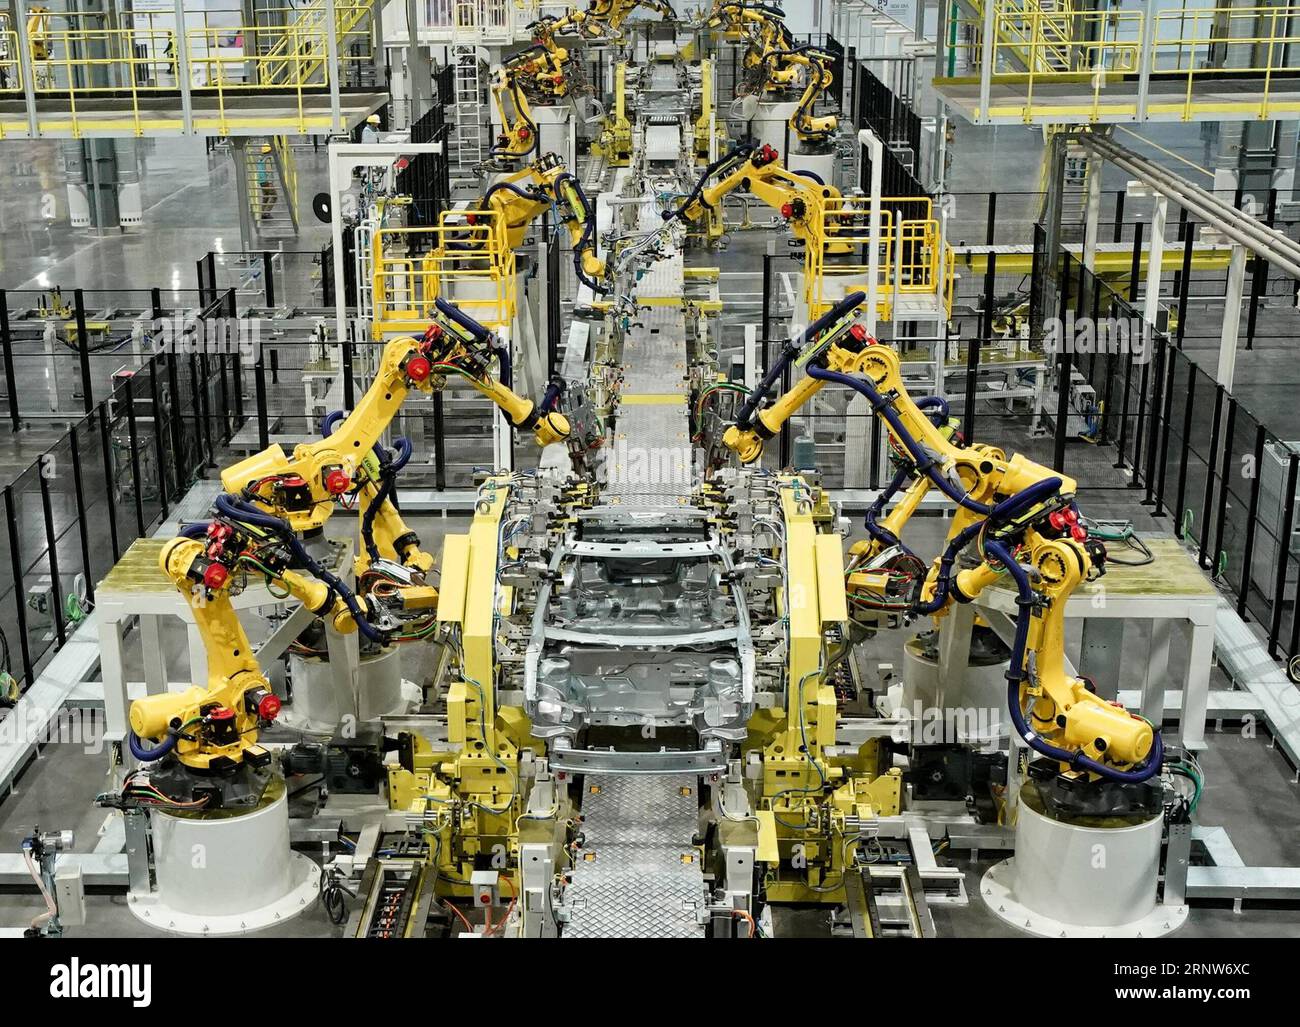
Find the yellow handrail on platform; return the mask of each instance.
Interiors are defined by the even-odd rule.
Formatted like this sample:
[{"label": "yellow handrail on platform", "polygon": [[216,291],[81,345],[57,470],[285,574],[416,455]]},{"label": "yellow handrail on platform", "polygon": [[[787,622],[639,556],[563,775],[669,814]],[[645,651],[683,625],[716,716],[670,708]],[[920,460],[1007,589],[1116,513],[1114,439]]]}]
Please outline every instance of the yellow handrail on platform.
[{"label": "yellow handrail on platform", "polygon": [[[977,120],[1018,118],[1024,122],[1165,119],[1282,118],[1300,115],[1300,95],[1294,74],[1300,70],[1300,4],[1236,7],[1226,4],[1204,7],[1188,5],[1156,11],[1149,19],[1146,10],[1071,10],[1067,18],[1061,10],[1043,7],[1043,0],[994,0],[991,83],[1018,88],[992,97],[989,111],[974,110]],[[984,51],[984,3],[976,2],[967,16],[954,6],[952,31],[947,36],[949,75],[935,78],[937,88],[979,83]],[[1136,83],[1163,83],[1163,88],[1147,90],[1134,87]],[[1182,83],[1181,92],[1172,93],[1167,84]],[[1124,91],[1111,88],[1121,82],[1128,84]],[[1225,91],[1224,80],[1234,83]]]},{"label": "yellow handrail on platform", "polygon": [[373,290],[372,334],[378,339],[398,334],[421,334],[431,320],[436,298],[443,296],[454,301],[460,309],[490,328],[510,327],[516,314],[516,255],[509,245],[505,220],[492,211],[460,210],[442,212],[437,227],[381,228],[374,233],[372,244]]},{"label": "yellow handrail on platform", "polygon": [[[941,309],[945,318],[951,315],[953,292],[953,253],[950,244],[940,245],[940,226],[929,197],[882,198],[880,216],[880,251],[878,272],[877,316],[887,322],[896,317],[895,297],[934,297],[936,313]],[[819,317],[851,291],[868,288],[870,229],[869,212],[862,197],[842,197],[825,200],[820,244],[805,247],[805,298],[811,318]]]}]

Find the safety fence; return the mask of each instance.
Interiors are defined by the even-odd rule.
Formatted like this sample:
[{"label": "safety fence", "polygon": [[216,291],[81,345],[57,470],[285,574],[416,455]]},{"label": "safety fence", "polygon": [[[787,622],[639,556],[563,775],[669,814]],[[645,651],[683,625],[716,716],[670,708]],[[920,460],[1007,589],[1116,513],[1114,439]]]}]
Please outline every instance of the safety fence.
[{"label": "safety fence", "polygon": [[[58,432],[40,430],[43,401],[26,391],[36,374],[22,366],[21,346],[7,317],[14,295],[0,293],[0,321],[8,402],[4,426],[25,444],[50,438],[38,457],[21,467],[7,466],[1,493],[7,530],[0,532],[0,667],[26,687],[94,604],[95,586],[135,539],[149,535],[204,472],[243,422],[239,353],[148,348],[142,361],[128,371],[107,375],[94,368],[88,346],[81,345],[75,354],[40,357],[55,376],[79,379],[81,410],[57,413]],[[78,291],[72,301],[80,339],[89,339],[86,317],[87,297]],[[198,314],[200,323],[218,324],[231,299],[224,297]],[[155,289],[153,312],[161,323],[169,315]],[[29,410],[19,409],[24,398],[30,399]]]},{"label": "safety fence", "polygon": [[1044,320],[1056,313],[1059,325],[1093,325],[1090,345],[1080,347],[1084,334],[1067,332],[1058,356],[1058,376],[1072,371],[1096,395],[1096,444],[1115,456],[1115,466],[1129,477],[1129,486],[1154,516],[1196,553],[1202,566],[1234,596],[1239,614],[1254,617],[1267,634],[1270,655],[1290,661],[1300,654],[1300,621],[1295,615],[1300,595],[1300,549],[1295,545],[1297,488],[1300,448],[1275,433],[1181,348],[1177,331],[1148,330],[1137,306],[1071,254],[1064,254],[1058,275],[1055,311],[1035,310],[1031,317]]}]

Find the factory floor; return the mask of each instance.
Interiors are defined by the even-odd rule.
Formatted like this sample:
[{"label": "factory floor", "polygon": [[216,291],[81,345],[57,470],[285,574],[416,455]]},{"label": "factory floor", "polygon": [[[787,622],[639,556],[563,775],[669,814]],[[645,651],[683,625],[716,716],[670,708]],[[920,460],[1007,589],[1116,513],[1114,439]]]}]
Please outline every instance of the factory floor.
[{"label": "factory floor", "polygon": [[[180,297],[195,287],[194,261],[207,251],[239,249],[233,168],[228,156],[208,156],[201,140],[155,140],[146,144],[145,228],[96,234],[68,229],[57,143],[0,144],[0,158],[10,173],[0,194],[0,286],[12,291],[66,288],[146,290],[155,285]],[[1209,747],[1202,757],[1207,782],[1197,822],[1225,828],[1246,864],[1284,866],[1297,864],[1294,843],[1300,823],[1296,776],[1264,737],[1243,737],[1234,727],[1208,735]],[[1025,128],[981,128],[957,127],[951,187],[959,196],[949,238],[983,243],[985,220],[982,195],[994,184],[1000,189],[998,242],[1028,242],[1004,233],[1027,232],[1036,212],[1041,133]],[[54,744],[21,776],[13,793],[0,801],[0,851],[12,853],[32,827],[76,829],[78,851],[93,849],[106,814],[89,803],[104,777],[104,755],[72,744]],[[1295,337],[1294,313],[1270,307],[1256,352],[1238,362],[1237,393],[1263,423],[1296,426],[1290,437],[1300,438],[1300,406],[1293,401],[1300,370],[1282,340]],[[1182,935],[1300,934],[1295,909],[1211,908],[1198,904]],[[968,908],[934,908],[939,934],[994,936],[1013,933],[984,907],[977,886],[984,864],[968,868]],[[1091,516],[1133,518],[1140,531],[1168,532],[1169,523],[1150,519],[1116,476],[1102,487],[1085,489],[1080,499]],[[68,934],[126,936],[150,934],[127,910],[122,893],[92,892],[87,899],[89,922]],[[1142,131],[1162,145],[1202,164],[1206,158],[1195,127],[1147,127]],[[0,438],[0,471],[43,452],[45,434],[36,430]],[[0,927],[20,926],[39,910],[33,889],[0,891]],[[825,935],[826,910],[779,910],[776,921],[779,935]],[[1205,327],[1189,335],[1188,351],[1212,368],[1217,343],[1211,302],[1199,316]],[[752,273],[757,235],[707,259],[727,272]],[[290,936],[339,934],[318,907],[272,933]],[[308,148],[300,153],[301,193],[308,197],[324,186],[325,160]],[[901,661],[901,638],[881,636],[858,653],[864,666]],[[302,236],[283,245],[294,251],[318,250],[329,232],[307,217]],[[431,550],[438,551],[441,532],[463,528],[457,519],[416,518]],[[942,530],[941,521],[926,518],[917,523],[915,548],[932,552]],[[744,319],[757,320],[759,294],[756,280],[736,284]],[[53,197],[55,217],[42,221],[31,216],[41,197]],[[1087,449],[1072,445],[1068,460],[1089,466],[1098,458]],[[1021,436],[1020,447],[1042,460],[1041,441]],[[39,369],[33,364],[23,387],[35,381]],[[91,548],[103,549],[107,539],[96,537]],[[1176,647],[1172,674],[1180,674]]]}]

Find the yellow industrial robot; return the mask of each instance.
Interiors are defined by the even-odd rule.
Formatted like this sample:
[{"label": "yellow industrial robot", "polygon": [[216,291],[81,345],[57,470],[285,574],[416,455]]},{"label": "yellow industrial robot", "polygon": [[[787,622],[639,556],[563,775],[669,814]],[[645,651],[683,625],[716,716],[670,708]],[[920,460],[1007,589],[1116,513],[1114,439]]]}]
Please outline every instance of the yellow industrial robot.
[{"label": "yellow industrial robot", "polygon": [[485,212],[500,217],[506,226],[508,244],[512,248],[520,247],[530,224],[545,212],[551,211],[568,232],[573,251],[574,268],[579,280],[599,294],[608,291],[605,261],[596,254],[596,222],[595,211],[577,178],[568,171],[563,161],[556,154],[544,154],[521,170],[497,179],[487,190],[467,218],[474,225]]},{"label": "yellow industrial robot", "polygon": [[768,145],[757,146],[746,143],[738,146],[705,169],[692,190],[676,208],[663,214],[665,222],[681,219],[690,222],[705,221],[708,239],[716,239],[723,234],[722,201],[728,194],[738,191],[750,193],[780,213],[797,239],[810,247],[823,247],[825,253],[844,253],[852,249],[848,243],[836,243],[833,238],[835,231],[848,231],[854,220],[841,214],[828,226],[824,214],[827,202],[841,198],[839,191],[812,173],[789,170],[780,160],[778,151]]},{"label": "yellow industrial robot", "polygon": [[[162,549],[160,567],[190,601],[208,656],[209,679],[182,692],[147,696],[131,704],[128,743],[131,754],[142,763],[159,763],[150,778],[161,795],[206,808],[255,804],[269,777],[269,754],[258,742],[258,729],[274,720],[280,708],[231,603],[231,596],[258,578],[296,599],[340,633],[358,631],[377,646],[427,637],[436,629],[437,590],[424,581],[434,564],[391,501],[392,479],[410,457],[410,444],[400,439],[394,456],[379,441],[411,389],[431,393],[455,373],[499,406],[515,427],[531,431],[541,446],[568,438],[567,419],[550,408],[556,396],[550,389],[540,405],[517,394],[508,385],[509,361],[491,332],[441,298],[434,319],[422,339],[400,338],[386,344],[378,375],[356,408],[344,417],[326,417],[321,441],[301,444],[288,457],[278,444],[225,470],[211,523],[194,525]],[[360,508],[364,553],[358,564],[358,580],[381,577],[383,586],[355,591],[313,553],[311,543],[339,502]],[[495,362],[502,369],[499,379],[488,372]]]},{"label": "yellow industrial robot", "polygon": [[765,56],[764,65],[768,70],[768,82],[788,84],[797,81],[802,71],[804,87],[795,110],[788,121],[789,126],[800,142],[809,145],[826,143],[838,128],[838,118],[833,115],[818,116],[813,112],[818,99],[825,95],[833,82],[832,64],[835,56],[812,45],[793,50],[768,52]]},{"label": "yellow industrial robot", "polygon": [[555,35],[572,34],[593,40],[608,40],[619,37],[622,26],[635,11],[642,8],[658,13],[666,21],[676,20],[676,12],[668,0],[593,0],[586,9],[571,9],[565,15],[540,18],[529,26],[537,43],[546,47],[554,46]]},{"label": "yellow industrial robot", "polygon": [[[746,465],[759,459],[766,442],[827,383],[843,385],[863,395],[884,422],[898,459],[899,473],[867,519],[868,540],[855,544],[845,586],[859,618],[872,624],[885,612],[940,616],[954,603],[968,603],[1005,574],[1014,582],[1020,608],[1008,675],[1010,714],[1019,736],[1053,768],[1049,787],[1060,788],[1079,809],[1079,794],[1090,787],[1103,797],[1094,807],[1099,812],[1114,803],[1114,788],[1145,783],[1160,771],[1163,749],[1159,735],[1147,721],[1096,695],[1090,682],[1067,673],[1064,650],[1064,607],[1077,585],[1104,572],[1105,547],[1088,536],[1075,500],[1076,482],[1025,458],[983,444],[961,444],[947,425],[946,403],[937,398],[915,402],[906,391],[896,350],[873,339],[855,319],[866,295],[856,291],[817,321],[805,334],[806,346],[787,345],[738,413],[722,440]],[[901,542],[901,531],[928,491],[937,489],[957,506],[944,551],[923,574],[924,563]],[[806,375],[770,407],[759,409],[788,367],[801,367]],[[884,505],[908,481],[907,491],[884,522],[875,521]],[[958,560],[974,547],[968,566],[956,570]],[[924,408],[938,409],[938,424]]]}]

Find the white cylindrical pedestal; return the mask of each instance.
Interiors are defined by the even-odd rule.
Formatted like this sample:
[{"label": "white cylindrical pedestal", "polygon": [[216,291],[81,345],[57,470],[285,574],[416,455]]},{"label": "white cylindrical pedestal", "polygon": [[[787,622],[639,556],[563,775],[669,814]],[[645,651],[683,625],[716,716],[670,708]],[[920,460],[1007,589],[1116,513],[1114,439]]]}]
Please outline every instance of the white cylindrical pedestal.
[{"label": "white cylindrical pedestal", "polygon": [[902,715],[918,721],[943,724],[946,735],[937,741],[981,745],[1006,735],[1006,659],[998,659],[1000,652],[992,639],[972,648],[966,672],[960,683],[946,690],[941,687],[935,639],[918,635],[907,641],[904,651]]},{"label": "white cylindrical pedestal", "polygon": [[1026,932],[1043,937],[1158,937],[1176,930],[1187,919],[1187,906],[1157,905],[1157,888],[1163,824],[1160,815],[1133,825],[1101,828],[1072,825],[1041,814],[1022,801],[1017,809],[1016,856],[991,867],[980,886],[986,904],[1004,921]]},{"label": "white cylindrical pedestal", "polygon": [[251,812],[223,811],[182,814],[156,810],[151,814],[156,881],[156,888],[151,894],[129,894],[128,905],[134,915],[143,922],[164,931],[184,935],[224,935],[248,933],[292,919],[310,907],[318,895],[320,870],[314,862],[290,849],[286,789],[282,778],[273,778],[261,805]]},{"label": "white cylindrical pedestal", "polygon": [[825,185],[835,186],[836,158],[834,152],[816,153],[803,153],[793,148],[788,156],[787,167],[793,171],[802,171],[814,173]]},{"label": "white cylindrical pedestal", "polygon": [[532,111],[539,133],[539,148],[528,156],[527,160],[532,161],[547,153],[557,154],[571,170],[576,168],[576,157],[571,108],[566,101],[563,105],[545,106],[533,106]]},{"label": "white cylindrical pedestal", "polygon": [[290,659],[294,702],[283,711],[282,719],[286,725],[303,730],[333,734],[339,729],[344,716],[355,717],[362,722],[407,712],[409,701],[403,690],[401,652],[397,645],[360,660],[356,693],[341,694],[329,660],[321,657],[291,654]]},{"label": "white cylindrical pedestal", "polygon": [[772,103],[760,102],[756,113],[750,124],[750,132],[759,145],[767,144],[779,151],[783,158],[787,157],[787,142],[790,137],[788,123],[798,106],[797,102],[784,102]]}]

